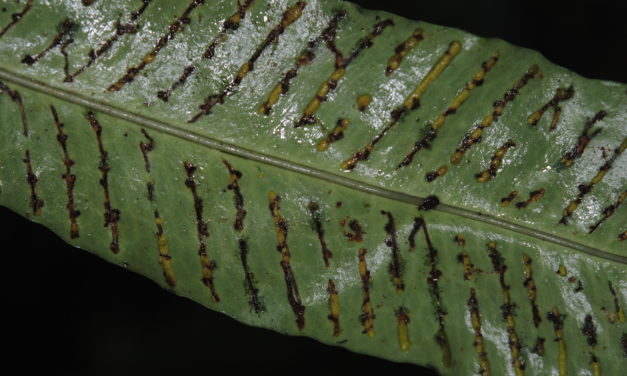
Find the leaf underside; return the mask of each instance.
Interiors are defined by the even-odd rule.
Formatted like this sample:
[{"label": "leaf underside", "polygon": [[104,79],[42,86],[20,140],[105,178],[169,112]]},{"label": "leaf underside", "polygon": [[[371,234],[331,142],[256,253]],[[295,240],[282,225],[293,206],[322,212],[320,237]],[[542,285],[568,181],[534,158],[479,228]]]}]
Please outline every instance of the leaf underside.
[{"label": "leaf underside", "polygon": [[2,2],[0,18],[0,204],[46,226],[70,243],[152,279],[165,288],[246,323],[319,340],[383,358],[434,367],[442,374],[619,374],[626,364],[627,340],[624,310],[627,298],[625,234],[627,87],[621,84],[589,80],[550,63],[537,53],[496,40],[481,39],[460,31],[362,9],[343,1],[230,0],[91,2],[58,1],[50,5],[26,0]]}]

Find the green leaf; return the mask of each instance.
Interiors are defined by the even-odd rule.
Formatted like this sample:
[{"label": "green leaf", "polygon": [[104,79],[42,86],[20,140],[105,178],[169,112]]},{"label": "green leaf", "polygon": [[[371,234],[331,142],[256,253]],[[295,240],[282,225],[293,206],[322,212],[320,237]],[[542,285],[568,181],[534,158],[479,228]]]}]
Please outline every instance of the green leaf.
[{"label": "green leaf", "polygon": [[[624,363],[625,246],[619,238],[624,232],[625,150],[625,85],[589,80],[551,64],[538,54],[495,40],[480,39],[462,32],[333,1],[247,1],[225,1],[155,2],[94,3],[86,7],[68,1],[49,6],[28,1],[6,4],[0,39],[0,74],[2,134],[0,204],[48,227],[72,244],[146,276],[170,290],[244,322],[394,360],[432,366],[444,375],[490,371],[495,374],[593,373],[599,364],[605,374],[617,374]],[[501,199],[518,192],[508,207]],[[416,144],[414,159],[405,158]]]}]

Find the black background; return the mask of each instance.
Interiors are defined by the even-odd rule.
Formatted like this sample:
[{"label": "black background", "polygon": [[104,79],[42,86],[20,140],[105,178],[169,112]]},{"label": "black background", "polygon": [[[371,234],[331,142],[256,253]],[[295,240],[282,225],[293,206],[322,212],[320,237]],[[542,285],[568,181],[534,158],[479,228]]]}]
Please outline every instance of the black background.
[{"label": "black background", "polygon": [[[285,337],[270,331],[245,326],[188,300],[177,297],[159,288],[149,280],[104,262],[88,253],[69,246],[47,230],[0,207],[0,275],[2,279],[3,343],[3,368],[17,367],[21,375],[40,369],[70,375],[207,375],[218,372],[330,375],[379,373],[424,375],[435,374],[416,366],[393,363],[322,345],[310,339]],[[624,13],[617,8],[619,1],[561,2],[537,1],[389,1],[355,1],[368,7],[382,9],[416,19],[459,28],[487,37],[499,37],[515,44],[539,50],[552,61],[588,77],[627,82],[626,56],[627,28]]]}]

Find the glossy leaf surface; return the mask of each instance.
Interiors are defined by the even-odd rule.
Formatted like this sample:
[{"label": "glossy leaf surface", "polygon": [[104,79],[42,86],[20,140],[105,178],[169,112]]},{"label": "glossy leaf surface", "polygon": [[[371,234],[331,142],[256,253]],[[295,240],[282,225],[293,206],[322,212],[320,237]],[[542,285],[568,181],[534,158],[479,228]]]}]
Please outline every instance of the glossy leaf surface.
[{"label": "glossy leaf surface", "polygon": [[[89,7],[61,1],[49,7],[28,2],[6,4],[16,13],[27,11],[0,39],[3,123],[2,204],[53,229],[73,244],[148,276],[174,291],[249,323],[396,360],[434,366],[445,375],[490,369],[494,374],[590,369],[598,363],[611,374],[622,366],[625,245],[618,239],[625,229],[620,203],[625,188],[625,85],[587,80],[545,61],[540,55],[493,40],[483,40],[456,30],[418,23],[380,12],[377,18],[344,2],[131,2],[118,5],[97,2]],[[449,161],[463,138],[483,122],[481,139],[477,133],[465,138],[468,147],[457,165]],[[419,139],[427,140],[409,165],[396,168]],[[415,207],[435,193],[442,204],[426,212]],[[593,347],[581,328],[592,325],[599,338]],[[483,337],[484,351],[473,348],[478,329]],[[543,356],[534,352],[539,337],[546,340]],[[533,114],[547,103],[550,104],[535,126]],[[520,192],[508,207],[501,203],[513,191]],[[372,142],[367,159],[355,153]],[[268,115],[259,110],[275,98]],[[444,175],[428,180],[424,178],[432,170]],[[463,251],[474,266],[464,269]],[[215,41],[213,57],[202,58]],[[535,303],[529,271],[537,288]],[[554,113],[562,113],[551,130]]]}]

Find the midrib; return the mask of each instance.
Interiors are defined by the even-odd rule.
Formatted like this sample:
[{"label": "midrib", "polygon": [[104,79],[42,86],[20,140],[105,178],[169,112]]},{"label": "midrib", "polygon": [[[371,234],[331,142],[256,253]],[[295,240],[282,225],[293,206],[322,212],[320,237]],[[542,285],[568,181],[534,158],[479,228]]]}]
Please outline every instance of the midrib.
[{"label": "midrib", "polygon": [[[0,79],[49,95],[74,104],[80,105],[105,114],[121,119],[139,126],[144,127],[204,146],[219,151],[321,180],[373,195],[417,206],[423,203],[425,198],[389,190],[342,176],[261,153],[227,143],[155,120],[142,115],[135,114],[111,105],[85,98],[77,94],[39,82],[27,77],[0,68]],[[627,256],[622,256],[595,248],[545,232],[523,226],[506,220],[466,209],[440,203],[434,210],[489,224],[521,234],[562,246],[597,257],[627,265]]]}]

